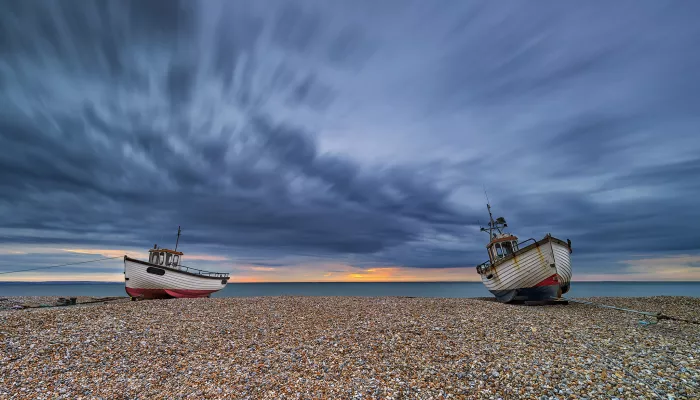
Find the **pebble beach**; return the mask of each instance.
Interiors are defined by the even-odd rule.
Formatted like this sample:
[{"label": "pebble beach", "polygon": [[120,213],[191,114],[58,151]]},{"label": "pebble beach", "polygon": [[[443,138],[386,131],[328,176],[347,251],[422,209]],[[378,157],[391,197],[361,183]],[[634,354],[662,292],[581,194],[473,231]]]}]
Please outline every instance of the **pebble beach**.
[{"label": "pebble beach", "polygon": [[[131,301],[86,304],[51,308],[10,309],[6,304],[40,304],[50,299],[8,298],[0,312],[0,399],[445,399],[700,399],[700,325],[680,321],[651,319],[635,314],[578,304],[543,306],[506,305],[487,299],[461,299],[334,297],[261,297]],[[652,297],[648,298],[598,298],[586,300],[700,321],[700,299],[685,297]]]}]

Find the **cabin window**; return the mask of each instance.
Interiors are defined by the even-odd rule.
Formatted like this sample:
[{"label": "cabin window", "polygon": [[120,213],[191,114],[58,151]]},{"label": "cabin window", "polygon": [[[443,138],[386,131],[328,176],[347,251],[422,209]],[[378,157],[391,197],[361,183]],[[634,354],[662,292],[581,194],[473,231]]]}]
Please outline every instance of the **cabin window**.
[{"label": "cabin window", "polygon": [[163,252],[159,253],[159,260],[158,264],[163,265],[165,261],[165,254],[166,253]]},{"label": "cabin window", "polygon": [[500,245],[502,245],[503,256],[513,253],[512,245],[511,242],[504,242]]},{"label": "cabin window", "polygon": [[163,269],[151,267],[148,267],[147,269],[147,273],[158,275],[160,275],[161,276],[165,274],[165,271]]},{"label": "cabin window", "polygon": [[502,258],[504,254],[503,255],[503,250],[500,245],[500,243],[496,243],[495,246],[496,251],[497,255],[497,257]]},{"label": "cabin window", "polygon": [[510,242],[512,243],[512,246],[513,252],[519,251],[518,250],[517,242],[515,241]]},{"label": "cabin window", "polygon": [[179,266],[179,255],[174,255],[173,258],[173,265],[177,266],[178,264]]},{"label": "cabin window", "polygon": [[159,264],[159,257],[158,253],[151,253],[151,261],[149,261],[153,264]]},{"label": "cabin window", "polygon": [[169,253],[166,253],[165,258],[165,265],[171,265],[172,257],[173,256]]}]

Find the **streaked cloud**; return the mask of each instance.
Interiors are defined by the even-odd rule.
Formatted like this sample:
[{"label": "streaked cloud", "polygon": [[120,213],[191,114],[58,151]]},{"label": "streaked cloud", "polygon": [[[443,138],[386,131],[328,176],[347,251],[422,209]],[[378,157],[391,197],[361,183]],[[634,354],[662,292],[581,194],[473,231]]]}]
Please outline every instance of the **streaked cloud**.
[{"label": "streaked cloud", "polygon": [[[695,205],[700,189],[700,140],[697,135],[700,55],[695,51],[700,3],[640,1],[598,4],[570,1],[496,4],[486,1],[422,2],[214,1],[157,1],[7,2],[0,17],[0,233],[0,272],[23,266],[50,265],[95,255],[144,254],[155,244],[173,246],[178,225],[184,226],[180,244],[188,264],[234,272],[241,280],[476,280],[472,267],[487,258],[478,224],[486,221],[483,191],[485,186],[497,212],[522,239],[550,234],[573,240],[575,276],[626,279],[633,276],[698,279],[693,266],[667,257],[698,255],[700,209]],[[46,277],[83,276],[84,268],[38,274]],[[92,267],[96,275],[106,268],[119,271],[118,264]],[[644,252],[647,262],[633,257]]]},{"label": "streaked cloud", "polygon": [[253,271],[258,271],[258,272],[262,271],[267,272],[276,271],[276,268],[270,267],[261,267],[253,266],[255,267],[250,267],[250,270]]},{"label": "streaked cloud", "polygon": [[84,254],[97,255],[105,257],[122,257],[125,255],[136,258],[142,258],[147,257],[147,252],[143,251],[139,252],[135,252],[122,249],[60,249],[63,251],[71,253]]}]

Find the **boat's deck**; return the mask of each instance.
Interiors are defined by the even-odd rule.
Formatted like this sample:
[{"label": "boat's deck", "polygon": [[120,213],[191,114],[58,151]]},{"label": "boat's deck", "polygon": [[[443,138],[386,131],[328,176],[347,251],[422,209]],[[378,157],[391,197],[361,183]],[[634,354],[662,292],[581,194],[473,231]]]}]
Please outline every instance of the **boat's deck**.
[{"label": "boat's deck", "polygon": [[230,277],[229,273],[225,273],[215,272],[206,271],[191,267],[181,265],[176,267],[169,267],[169,268],[183,271],[195,274],[204,276],[208,276],[220,278],[226,278]]},{"label": "boat's deck", "polygon": [[172,271],[180,272],[192,275],[196,275],[204,277],[220,279],[230,279],[230,273],[212,272],[199,269],[182,265],[175,266],[167,265],[163,265],[150,263],[146,261],[135,259],[125,256],[124,258],[129,261],[158,268],[160,268]]}]

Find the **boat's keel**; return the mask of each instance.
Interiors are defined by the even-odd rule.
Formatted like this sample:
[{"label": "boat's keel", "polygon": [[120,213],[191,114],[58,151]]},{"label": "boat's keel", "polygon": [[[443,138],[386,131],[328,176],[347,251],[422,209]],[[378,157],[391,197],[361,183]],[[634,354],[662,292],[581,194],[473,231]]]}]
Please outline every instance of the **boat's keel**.
[{"label": "boat's keel", "polygon": [[522,288],[507,290],[494,290],[490,292],[496,297],[498,301],[506,303],[508,302],[525,301],[546,301],[554,298],[558,298],[559,286],[558,284],[554,285],[546,285],[527,288]]},{"label": "boat's keel", "polygon": [[216,292],[216,290],[198,290],[176,289],[139,289],[126,287],[127,294],[133,298],[150,299],[159,299],[182,298],[203,298],[210,297],[212,293]]}]

